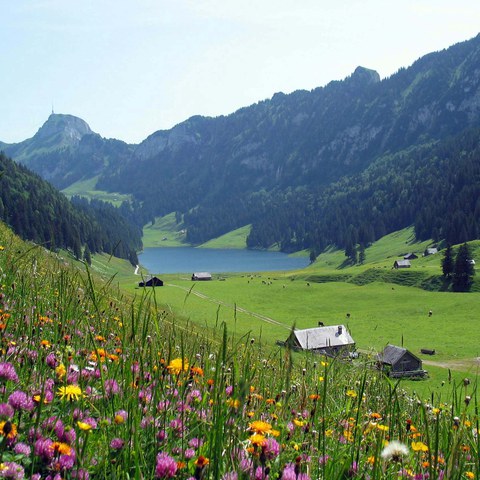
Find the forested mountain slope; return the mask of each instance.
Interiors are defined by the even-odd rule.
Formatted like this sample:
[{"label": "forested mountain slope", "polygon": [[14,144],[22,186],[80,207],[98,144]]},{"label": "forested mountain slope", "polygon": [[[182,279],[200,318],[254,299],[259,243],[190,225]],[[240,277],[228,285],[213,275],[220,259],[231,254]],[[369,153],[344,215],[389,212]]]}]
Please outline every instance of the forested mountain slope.
[{"label": "forested mountain slope", "polygon": [[24,239],[31,240],[50,249],[66,248],[71,250],[77,258],[81,258],[87,248],[91,253],[104,252],[128,259],[133,263],[137,263],[136,251],[141,248],[141,234],[139,230],[129,225],[111,205],[100,202],[88,202],[77,199],[73,204],[61,193],[37,175],[0,153],[0,219],[12,227],[15,232]]},{"label": "forested mountain slope", "polygon": [[[175,211],[185,224],[188,238],[192,243],[200,243],[246,224],[254,224],[247,244],[251,247],[265,247],[277,242],[284,251],[305,248],[317,250],[332,242],[343,248],[353,241],[367,242],[395,229],[415,223],[417,235],[459,241],[478,232],[478,218],[470,215],[477,208],[464,207],[461,191],[478,197],[476,128],[480,126],[480,36],[422,58],[383,81],[375,71],[359,67],[347,78],[310,91],[297,91],[288,95],[277,93],[271,98],[219,118],[193,117],[167,131],[155,132],[139,145],[128,145],[121,141],[103,139],[73,117],[52,115],[36,135],[25,143],[4,147],[11,154],[62,188],[81,178],[98,176],[97,189],[133,194],[134,204],[121,209],[141,225],[160,215]],[[474,174],[467,176],[457,172],[465,160]],[[462,145],[460,161],[450,158],[457,145]],[[446,200],[431,207],[431,195]],[[441,205],[444,214],[454,213],[440,221],[438,212]]]}]

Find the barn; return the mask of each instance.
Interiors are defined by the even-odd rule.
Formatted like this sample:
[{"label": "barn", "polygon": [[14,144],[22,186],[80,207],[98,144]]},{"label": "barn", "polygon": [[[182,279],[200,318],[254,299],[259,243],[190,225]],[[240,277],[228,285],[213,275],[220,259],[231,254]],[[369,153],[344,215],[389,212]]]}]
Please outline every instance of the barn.
[{"label": "barn", "polygon": [[155,276],[153,276],[141,282],[139,282],[139,287],[148,287],[163,286],[164,282],[162,280]]},{"label": "barn", "polygon": [[347,354],[355,348],[355,342],[344,325],[334,325],[332,326],[325,326],[298,330],[293,329],[285,344],[294,349],[303,350],[307,350],[326,355],[335,356],[343,354]]},{"label": "barn", "polygon": [[407,253],[404,257],[403,256],[404,260],[413,260],[418,258],[418,256],[414,253]]},{"label": "barn", "polygon": [[377,359],[380,368],[388,372],[389,376],[393,377],[412,376],[423,376],[427,373],[422,368],[422,360],[416,356],[405,348],[392,345],[387,345],[384,349],[382,353],[378,354]]},{"label": "barn", "polygon": [[192,274],[191,280],[194,281],[207,281],[212,280],[212,276],[211,273],[207,272],[196,272]]}]

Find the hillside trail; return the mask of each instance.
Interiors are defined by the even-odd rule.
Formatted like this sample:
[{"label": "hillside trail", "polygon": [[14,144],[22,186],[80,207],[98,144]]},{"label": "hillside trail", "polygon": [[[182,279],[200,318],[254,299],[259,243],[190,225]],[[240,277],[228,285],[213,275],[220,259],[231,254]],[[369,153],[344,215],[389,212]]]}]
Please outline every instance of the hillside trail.
[{"label": "hillside trail", "polygon": [[254,312],[248,310],[237,305],[230,304],[226,302],[208,296],[202,293],[196,291],[191,288],[183,287],[178,285],[172,284],[165,284],[166,286],[179,288],[184,291],[188,294],[192,294],[200,298],[219,305],[224,306],[253,317],[270,324],[281,327],[289,331],[291,330],[291,327],[288,327],[282,323],[277,321],[270,317]]}]

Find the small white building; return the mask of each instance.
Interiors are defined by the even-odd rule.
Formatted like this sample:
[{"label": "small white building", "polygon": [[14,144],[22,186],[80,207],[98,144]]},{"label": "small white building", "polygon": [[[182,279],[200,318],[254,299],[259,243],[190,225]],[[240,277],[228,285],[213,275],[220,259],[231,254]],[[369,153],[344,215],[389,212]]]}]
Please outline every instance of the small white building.
[{"label": "small white building", "polygon": [[207,272],[197,272],[193,273],[191,278],[193,282],[194,281],[205,281],[212,280],[212,276],[211,273]]}]

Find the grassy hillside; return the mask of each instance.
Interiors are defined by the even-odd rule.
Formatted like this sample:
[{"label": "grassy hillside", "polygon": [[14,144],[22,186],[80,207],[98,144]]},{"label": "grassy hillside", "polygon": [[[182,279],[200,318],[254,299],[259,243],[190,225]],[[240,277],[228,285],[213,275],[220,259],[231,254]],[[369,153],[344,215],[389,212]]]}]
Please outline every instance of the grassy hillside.
[{"label": "grassy hillside", "polygon": [[[261,480],[272,478],[309,480],[353,478],[398,479],[400,468],[412,478],[476,478],[480,472],[478,461],[478,440],[472,425],[476,425],[477,385],[472,376],[467,382],[463,373],[445,374],[426,396],[411,394],[373,368],[374,356],[364,355],[354,362],[344,362],[313,355],[293,353],[268,342],[267,328],[256,335],[229,335],[230,328],[239,334],[248,318],[239,312],[227,329],[219,317],[217,328],[204,328],[168,311],[166,297],[169,292],[179,292],[183,298],[185,314],[200,290],[211,296],[221,294],[226,302],[235,298],[261,305],[261,298],[280,312],[278,304],[286,299],[315,299],[312,314],[323,312],[322,318],[338,318],[348,305],[352,307],[350,322],[360,337],[368,308],[384,312],[381,329],[392,330],[386,313],[394,306],[405,305],[406,318],[416,313],[420,324],[434,294],[439,309],[451,309],[447,314],[459,316],[465,302],[474,301],[477,294],[435,294],[407,287],[391,289],[388,285],[357,286],[337,283],[312,285],[284,278],[261,284],[262,277],[238,277],[196,285],[189,294],[181,289],[192,284],[172,276],[168,287],[133,290],[133,296],[115,287],[133,276],[113,258],[95,257],[91,270],[62,253],[55,254],[21,241],[0,224],[0,267],[2,275],[0,314],[3,347],[0,368],[3,399],[0,424],[0,476],[7,478],[113,478],[124,480],[135,478],[215,479],[254,478]],[[295,303],[285,314],[290,320],[303,309]],[[449,333],[443,342],[446,353],[456,336]],[[434,340],[440,324],[428,326]],[[444,313],[436,309],[429,321]],[[204,297],[195,310],[211,300]],[[363,292],[363,305],[355,292]],[[275,335],[284,330],[277,323]],[[424,295],[413,298],[415,290]],[[109,270],[118,275],[108,278]]]},{"label": "grassy hillside", "polygon": [[246,248],[246,239],[249,234],[251,229],[251,225],[247,225],[221,236],[211,240],[205,243],[200,246],[202,248],[229,248],[242,249]]},{"label": "grassy hillside", "polygon": [[120,206],[123,201],[131,199],[132,196],[118,193],[112,193],[95,189],[98,178],[98,176],[86,180],[78,181],[61,191],[69,198],[76,195],[90,199],[95,199],[111,203],[116,206]]},{"label": "grassy hillside", "polygon": [[144,247],[167,247],[188,246],[189,244],[185,242],[185,232],[182,226],[177,224],[175,218],[175,213],[173,212],[163,217],[159,217],[155,218],[155,223],[150,223],[144,226],[143,231],[143,241]]}]

